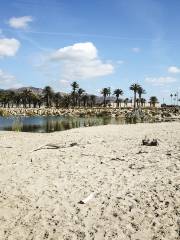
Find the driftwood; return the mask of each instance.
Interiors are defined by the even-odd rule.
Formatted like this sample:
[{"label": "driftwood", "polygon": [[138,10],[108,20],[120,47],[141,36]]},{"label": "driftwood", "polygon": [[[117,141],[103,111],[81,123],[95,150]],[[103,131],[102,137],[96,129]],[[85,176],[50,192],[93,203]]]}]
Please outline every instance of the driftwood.
[{"label": "driftwood", "polygon": [[43,145],[39,147],[38,148],[33,150],[34,151],[30,151],[33,152],[38,151],[44,149],[59,149],[60,147],[60,146],[53,144],[45,144],[47,145]]},{"label": "driftwood", "polygon": [[0,148],[12,148],[12,146],[4,146],[0,145]]},{"label": "driftwood", "polygon": [[[61,146],[54,144],[49,143],[49,144],[39,146],[39,147],[31,151],[32,152],[33,152],[45,149],[54,149],[65,148],[65,146]],[[79,144],[75,143],[69,143],[71,144],[67,147],[71,147],[76,146]]]},{"label": "driftwood", "polygon": [[79,201],[79,204],[85,204],[91,200],[94,196],[94,193],[91,193],[89,196],[84,199]]},{"label": "driftwood", "polygon": [[123,158],[115,157],[117,158],[112,158],[111,161],[125,161],[125,159]]},{"label": "driftwood", "polygon": [[140,154],[147,153],[149,152],[145,151],[140,150],[140,151],[135,154]]}]

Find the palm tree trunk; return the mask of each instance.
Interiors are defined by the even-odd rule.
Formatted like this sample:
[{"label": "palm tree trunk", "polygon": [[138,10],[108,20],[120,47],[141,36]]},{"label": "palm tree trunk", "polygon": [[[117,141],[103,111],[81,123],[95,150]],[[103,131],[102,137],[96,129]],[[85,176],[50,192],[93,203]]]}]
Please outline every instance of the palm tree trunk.
[{"label": "palm tree trunk", "polygon": [[119,100],[118,96],[116,100],[117,102],[117,106],[119,109]]},{"label": "palm tree trunk", "polygon": [[136,107],[136,91],[134,91],[134,110]]},{"label": "palm tree trunk", "polygon": [[139,94],[139,107],[141,107],[141,94]]},{"label": "palm tree trunk", "polygon": [[47,95],[47,107],[49,107],[49,95]]},{"label": "palm tree trunk", "polygon": [[104,108],[106,105],[106,96],[104,96]]}]

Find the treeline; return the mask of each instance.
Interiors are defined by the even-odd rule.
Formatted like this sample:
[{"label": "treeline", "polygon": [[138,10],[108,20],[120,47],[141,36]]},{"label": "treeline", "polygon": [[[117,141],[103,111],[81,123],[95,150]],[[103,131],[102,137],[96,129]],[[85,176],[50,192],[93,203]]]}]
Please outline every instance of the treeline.
[{"label": "treeline", "polygon": [[35,108],[39,108],[43,106],[46,106],[47,108],[54,107],[59,108],[63,107],[64,108],[68,108],[71,106],[75,107],[79,106],[79,107],[83,106],[84,107],[89,106],[87,107],[92,107],[96,105],[96,96],[87,94],[82,88],[79,88],[79,85],[75,82],[71,83],[72,88],[72,92],[69,94],[62,94],[59,92],[54,92],[52,88],[50,86],[46,86],[43,90],[42,93],[36,93],[30,89],[26,88],[22,91],[4,90],[0,90],[0,105],[5,108],[16,107],[31,108],[31,107]]},{"label": "treeline", "polygon": [[[78,82],[73,82],[71,85],[72,89],[71,93],[67,94],[62,94],[59,92],[54,92],[50,86],[46,86],[41,93],[36,93],[26,87],[22,92],[10,90],[0,90],[0,103],[1,107],[21,107],[25,108],[29,107],[40,108],[41,106],[61,108],[78,107],[87,107],[102,106],[106,107],[107,105],[111,105],[109,98],[111,95],[115,96],[115,102],[117,107],[121,107],[123,103],[124,105],[122,106],[127,107],[129,103],[130,105],[135,107],[133,108],[145,106],[146,99],[142,97],[146,92],[141,86],[137,84],[132,84],[129,89],[134,92],[134,97],[130,99],[128,98],[121,99],[124,94],[122,89],[115,89],[112,93],[110,88],[104,88],[100,91],[103,97],[103,101],[99,101],[97,96],[88,94],[84,89],[80,88]],[[150,98],[150,104],[154,106],[158,103],[158,99],[154,96]]]}]

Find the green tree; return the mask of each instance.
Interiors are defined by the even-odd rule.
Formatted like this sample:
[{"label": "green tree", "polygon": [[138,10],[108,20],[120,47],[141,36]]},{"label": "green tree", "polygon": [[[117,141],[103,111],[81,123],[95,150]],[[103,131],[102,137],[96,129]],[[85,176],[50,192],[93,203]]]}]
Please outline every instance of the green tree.
[{"label": "green tree", "polygon": [[90,103],[91,107],[95,106],[96,102],[96,96],[95,95],[91,95],[89,96],[90,100]]},{"label": "green tree", "polygon": [[54,100],[56,108],[59,108],[61,103],[62,97],[60,93],[61,92],[57,92],[56,94],[55,92],[54,99]]},{"label": "green tree", "polygon": [[141,98],[141,107],[145,107],[146,99],[145,98]]},{"label": "green tree", "polygon": [[16,93],[14,92],[16,91],[10,90],[8,92],[7,90],[7,95],[8,107],[10,107],[10,104],[12,108],[14,105]]},{"label": "green tree", "polygon": [[173,95],[171,92],[170,96],[171,100],[171,104],[172,106],[172,101]]},{"label": "green tree", "polygon": [[111,95],[110,94],[110,88],[104,88],[101,90],[101,94],[102,94],[104,98],[103,103],[104,103],[104,107],[106,107],[107,102],[106,101],[107,96]]},{"label": "green tree", "polygon": [[77,89],[79,88],[79,84],[75,81],[71,84],[72,89],[72,93],[73,103],[74,108],[75,107],[77,103],[78,94],[77,93]]},{"label": "green tree", "polygon": [[84,92],[86,91],[81,88],[79,88],[77,92],[78,96],[78,100],[79,106],[80,108],[81,102],[81,98],[83,93],[86,93]]},{"label": "green tree", "polygon": [[124,100],[124,107],[127,107],[129,100],[130,99],[126,98]]},{"label": "green tree", "polygon": [[44,100],[45,98],[46,103],[46,107],[50,107],[52,104],[52,99],[54,95],[54,93],[51,87],[50,86],[46,86],[43,90]]},{"label": "green tree", "polygon": [[82,96],[83,105],[84,107],[88,105],[89,96],[86,94]]},{"label": "green tree", "polygon": [[71,104],[71,96],[68,94],[64,94],[66,95],[62,96],[62,106],[65,108],[69,108],[69,107]]},{"label": "green tree", "polygon": [[146,92],[140,85],[138,90],[139,100],[139,107],[141,103],[141,101],[142,95],[147,93]]},{"label": "green tree", "polygon": [[21,94],[22,103],[24,108],[27,108],[27,105],[28,103],[30,108],[31,98],[32,94],[31,96],[32,93],[31,90],[30,90],[26,88],[26,89],[23,90]]},{"label": "green tree", "polygon": [[119,89],[115,89],[113,94],[116,96],[116,102],[118,109],[119,107],[119,97],[123,95],[123,90],[118,88]]},{"label": "green tree", "polygon": [[137,97],[136,96],[140,87],[140,85],[136,83],[135,83],[130,86],[130,90],[134,92],[134,110],[136,107],[136,99]]},{"label": "green tree", "polygon": [[158,100],[156,96],[151,96],[150,99],[150,106],[156,107],[155,106],[158,102]]}]

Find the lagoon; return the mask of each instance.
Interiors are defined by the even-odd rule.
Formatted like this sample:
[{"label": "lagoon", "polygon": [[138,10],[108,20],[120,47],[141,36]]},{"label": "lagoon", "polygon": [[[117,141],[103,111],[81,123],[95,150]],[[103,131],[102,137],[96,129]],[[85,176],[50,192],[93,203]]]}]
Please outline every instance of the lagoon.
[{"label": "lagoon", "polygon": [[62,131],[74,128],[76,128],[94,126],[112,124],[124,124],[126,123],[125,119],[121,118],[116,118],[104,116],[102,117],[93,116],[95,117],[81,117],[53,116],[33,116],[29,117],[25,116],[21,116],[15,117],[16,116],[12,116],[10,117],[0,117],[0,130],[3,131],[10,131],[31,132],[47,133],[49,132]]}]

